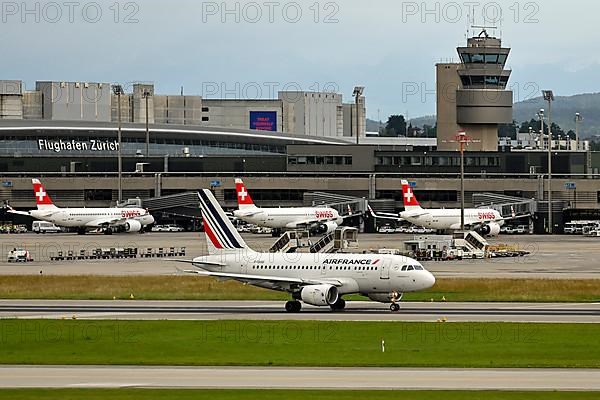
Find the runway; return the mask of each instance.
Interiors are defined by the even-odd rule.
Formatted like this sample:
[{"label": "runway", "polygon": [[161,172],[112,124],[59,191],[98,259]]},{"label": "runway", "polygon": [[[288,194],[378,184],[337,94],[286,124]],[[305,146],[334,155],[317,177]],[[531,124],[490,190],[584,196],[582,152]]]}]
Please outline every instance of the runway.
[{"label": "runway", "polygon": [[496,369],[376,368],[277,368],[153,367],[99,367],[93,366],[53,367],[31,366],[2,366],[0,370],[0,388],[30,388],[35,387],[56,388],[223,388],[227,389],[258,388],[287,389],[407,389],[430,390],[600,390],[600,370],[576,369]]},{"label": "runway", "polygon": [[388,305],[371,302],[348,302],[346,310],[342,312],[331,312],[328,307],[315,307],[304,305],[301,313],[288,313],[283,310],[284,302],[262,301],[102,301],[75,301],[9,300],[0,300],[0,318],[61,318],[145,320],[300,320],[353,321],[435,321],[443,318],[451,322],[522,322],[575,323],[600,323],[600,303],[591,304],[551,303],[401,303],[401,310],[397,313],[390,313]]}]

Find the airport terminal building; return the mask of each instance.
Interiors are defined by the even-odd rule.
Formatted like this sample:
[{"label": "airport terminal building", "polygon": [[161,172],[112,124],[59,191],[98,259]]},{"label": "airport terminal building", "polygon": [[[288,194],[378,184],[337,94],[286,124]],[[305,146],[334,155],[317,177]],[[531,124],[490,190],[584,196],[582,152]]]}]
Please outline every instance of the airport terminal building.
[{"label": "airport terminal building", "polygon": [[[208,100],[191,96],[157,96],[150,85],[134,85],[132,93],[121,95],[122,139],[120,146],[123,162],[123,199],[146,199],[179,194],[211,186],[226,207],[235,207],[234,177],[244,177],[256,201],[265,206],[310,204],[315,201],[314,192],[325,192],[369,200],[375,209],[393,211],[403,208],[399,179],[413,180],[423,207],[455,207],[460,204],[459,153],[449,149],[438,149],[433,143],[405,138],[390,142],[373,140],[357,145],[352,124],[354,108],[342,103],[341,96],[327,93],[295,93],[293,103],[288,92],[273,100]],[[40,177],[56,203],[63,206],[104,206],[117,203],[117,161],[119,152],[118,131],[118,97],[111,93],[109,84],[38,82],[36,91],[23,91],[19,81],[2,81],[0,99],[0,200],[18,208],[35,207],[30,180]],[[496,151],[470,151],[466,156],[466,202],[475,204],[477,193],[485,192],[537,201],[535,211],[540,217],[540,225],[547,209],[546,192],[547,152],[543,150],[520,150],[500,145]],[[589,151],[556,150],[553,157],[553,207],[557,220],[576,211],[584,215],[597,213],[600,208],[599,156]],[[45,94],[60,90],[62,85],[71,92],[66,99],[47,99]],[[146,115],[148,119],[149,139],[146,143]],[[310,100],[325,98],[333,104]],[[364,107],[358,119],[364,121]],[[364,126],[359,124],[359,132],[364,132]],[[89,105],[87,98],[97,99]]]}]

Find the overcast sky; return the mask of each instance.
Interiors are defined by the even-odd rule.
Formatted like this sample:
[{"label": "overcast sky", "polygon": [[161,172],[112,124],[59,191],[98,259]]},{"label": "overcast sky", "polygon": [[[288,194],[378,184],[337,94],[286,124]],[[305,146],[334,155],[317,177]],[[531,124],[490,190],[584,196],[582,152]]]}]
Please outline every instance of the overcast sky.
[{"label": "overcast sky", "polygon": [[346,101],[351,101],[352,86],[359,84],[366,86],[368,117],[386,119],[389,114],[400,113],[414,117],[435,113],[435,62],[457,59],[455,47],[464,44],[471,14],[477,24],[495,25],[502,28],[495,31],[513,49],[507,65],[514,70],[511,80],[517,101],[539,95],[540,88],[553,88],[559,96],[600,91],[599,3],[586,0],[505,1],[491,2],[432,2],[380,0],[309,1],[205,2],[190,0],[121,2],[105,1],[55,2],[1,2],[0,48],[2,57],[0,79],[22,79],[31,90],[36,80],[71,80],[113,82],[149,81],[155,83],[159,94],[177,94],[184,85],[185,93],[217,98],[267,98],[275,96],[279,89],[334,90],[343,93]]}]

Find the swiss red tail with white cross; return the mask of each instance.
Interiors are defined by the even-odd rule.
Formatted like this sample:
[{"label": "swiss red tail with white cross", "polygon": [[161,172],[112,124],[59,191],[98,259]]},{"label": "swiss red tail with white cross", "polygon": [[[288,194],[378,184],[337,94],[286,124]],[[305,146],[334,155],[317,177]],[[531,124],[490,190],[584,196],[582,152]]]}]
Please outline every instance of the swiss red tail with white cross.
[{"label": "swiss red tail with white cross", "polygon": [[415,195],[408,181],[403,180],[401,181],[402,187],[403,198],[404,206],[406,211],[416,210],[420,210],[421,207],[415,196]]},{"label": "swiss red tail with white cross", "polygon": [[250,195],[245,185],[242,180],[238,178],[239,179],[235,179],[235,183],[237,198],[238,206],[239,210],[251,208],[256,208]]},{"label": "swiss red tail with white cross", "polygon": [[56,208],[41,182],[37,179],[32,179],[32,183],[37,207],[39,210],[50,209],[54,209]]}]

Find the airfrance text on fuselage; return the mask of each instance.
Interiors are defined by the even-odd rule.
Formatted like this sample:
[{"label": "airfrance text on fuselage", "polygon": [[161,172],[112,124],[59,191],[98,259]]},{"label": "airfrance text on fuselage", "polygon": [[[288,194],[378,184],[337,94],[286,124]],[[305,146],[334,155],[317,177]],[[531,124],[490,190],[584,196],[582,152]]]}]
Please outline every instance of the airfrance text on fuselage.
[{"label": "airfrance text on fuselage", "polygon": [[379,262],[379,260],[359,259],[327,259],[323,261],[323,264],[344,265],[368,265],[373,264],[373,265]]}]

